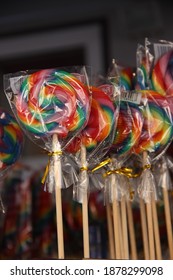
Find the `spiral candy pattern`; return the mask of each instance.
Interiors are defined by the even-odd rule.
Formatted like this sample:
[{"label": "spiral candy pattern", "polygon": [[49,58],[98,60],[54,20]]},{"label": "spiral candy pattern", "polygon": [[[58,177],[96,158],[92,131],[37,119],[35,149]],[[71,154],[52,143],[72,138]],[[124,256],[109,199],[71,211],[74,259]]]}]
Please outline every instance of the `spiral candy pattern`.
[{"label": "spiral candy pattern", "polygon": [[133,72],[132,68],[128,67],[124,68],[120,71],[120,85],[123,90],[132,90],[133,88]]},{"label": "spiral candy pattern", "polygon": [[143,126],[141,136],[137,144],[133,149],[134,152],[138,154],[144,151],[153,152],[160,152],[169,144],[172,139],[173,135],[173,129],[172,114],[170,110],[169,104],[167,99],[156,92],[148,90],[142,90],[143,98],[147,98],[147,104],[143,108],[144,123]]},{"label": "spiral candy pattern", "polygon": [[112,130],[114,124],[114,120],[115,108],[113,103],[107,94],[103,92],[100,88],[94,87],[92,87],[92,100],[90,117],[86,126],[82,132],[82,143],[87,147],[85,148],[89,151],[93,150],[96,146],[107,138],[110,134]]},{"label": "spiral candy pattern", "polygon": [[91,109],[89,118],[87,124],[79,136],[79,137],[74,138],[67,148],[69,152],[73,153],[77,152],[80,148],[81,143],[85,146],[87,151],[90,152],[100,143],[106,139],[110,134],[113,128],[114,122],[115,107],[111,99],[110,98],[101,88],[97,87],[91,87],[92,94]]},{"label": "spiral candy pattern", "polygon": [[19,94],[17,98],[16,105],[17,116],[22,126],[27,130],[35,135],[40,137],[56,134],[61,138],[67,137],[68,133],[76,131],[80,129],[85,124],[90,106],[90,95],[87,87],[73,75],[63,70],[50,69],[46,69],[34,73],[25,78],[21,86]]},{"label": "spiral candy pattern", "polygon": [[147,88],[148,88],[149,84],[148,86],[148,80],[149,68],[148,64],[147,59],[146,57],[143,57],[141,63],[139,67],[137,67],[136,82],[135,87],[137,90],[141,89],[143,90]]},{"label": "spiral candy pattern", "polygon": [[114,140],[110,150],[110,152],[116,155],[121,156],[122,156],[130,152],[138,140],[141,134],[143,123],[143,117],[142,113],[140,109],[136,104],[129,102],[125,101],[121,101],[120,103],[120,107],[115,134]]},{"label": "spiral candy pattern", "polygon": [[158,60],[153,68],[151,77],[152,87],[153,89],[162,95],[173,95],[173,50],[171,50],[161,56]]},{"label": "spiral candy pattern", "polygon": [[11,165],[17,161],[21,154],[23,139],[23,135],[21,130],[19,126],[14,117],[13,117],[8,113],[1,109],[0,110],[0,159],[1,165],[0,169],[4,169],[8,166]]}]

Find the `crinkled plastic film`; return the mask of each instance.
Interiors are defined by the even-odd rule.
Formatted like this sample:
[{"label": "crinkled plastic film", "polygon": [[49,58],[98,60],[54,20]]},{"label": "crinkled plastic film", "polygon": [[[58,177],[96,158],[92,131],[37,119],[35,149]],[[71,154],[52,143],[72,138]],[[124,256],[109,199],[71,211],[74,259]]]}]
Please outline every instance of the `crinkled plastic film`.
[{"label": "crinkled plastic film", "polygon": [[19,159],[21,155],[23,147],[23,140],[24,140],[22,131],[15,118],[12,114],[1,108],[0,109],[0,175],[1,179],[5,176],[7,172]]},{"label": "crinkled plastic film", "polygon": [[[90,111],[91,96],[90,87],[91,69],[87,66],[76,66],[72,67],[62,67],[55,69],[44,69],[36,71],[29,70],[16,73],[8,74],[4,75],[4,88],[7,98],[17,120],[27,136],[36,144],[46,150],[51,159],[48,162],[47,169],[49,172],[44,171],[47,175],[44,179],[45,188],[52,192],[55,178],[53,178],[53,174],[55,171],[54,167],[59,166],[57,172],[60,172],[61,166],[61,160],[63,151],[69,143],[86,125]],[[67,185],[66,183],[59,182],[60,185]],[[74,171],[73,175],[76,177]],[[68,185],[71,185],[69,181]]]},{"label": "crinkled plastic film", "polygon": [[[94,167],[98,166],[104,157],[108,150],[113,140],[114,134],[116,127],[116,123],[119,107],[118,109],[119,101],[119,95],[116,91],[116,86],[111,83],[107,80],[107,84],[100,84],[96,86],[91,86],[92,95],[91,108],[90,115],[86,127],[81,131],[80,135],[73,139],[67,148],[67,152],[71,153],[75,158],[76,162],[79,167],[79,176],[78,187],[83,193],[83,186],[86,184],[81,181],[85,177],[84,181],[89,182],[88,186],[92,185],[93,190],[95,184],[95,189],[102,188],[102,184],[98,183],[98,179],[102,171],[90,172]],[[84,170],[81,161],[81,147],[86,148],[86,158],[87,170]],[[81,202],[81,195],[79,195],[80,191],[75,187],[73,192],[75,200]],[[88,191],[92,191],[90,186]],[[85,173],[85,176],[81,174],[81,173]],[[115,100],[116,98],[116,104],[114,100]],[[88,177],[86,180],[86,175]]]}]

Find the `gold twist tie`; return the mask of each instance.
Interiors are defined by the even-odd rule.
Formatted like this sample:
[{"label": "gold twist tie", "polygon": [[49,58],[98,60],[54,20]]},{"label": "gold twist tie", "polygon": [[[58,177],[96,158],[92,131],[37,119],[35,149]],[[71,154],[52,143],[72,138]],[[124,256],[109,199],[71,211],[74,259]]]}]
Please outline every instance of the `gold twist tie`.
[{"label": "gold twist tie", "polygon": [[86,166],[82,166],[80,169],[80,171],[88,171],[88,167]]},{"label": "gold twist tie", "polygon": [[151,167],[151,164],[147,164],[143,166],[143,171],[147,169],[151,169],[152,165]]},{"label": "gold twist tie", "polygon": [[62,155],[62,151],[58,151],[54,152],[49,152],[48,155],[49,156]]},{"label": "gold twist tie", "polygon": [[107,171],[107,172],[103,174],[103,177],[106,177],[112,174],[118,174],[123,175],[129,178],[136,178],[140,176],[140,173],[133,173],[133,169],[132,168],[122,167],[121,168]]},{"label": "gold twist tie", "polygon": [[94,172],[98,170],[112,161],[111,158],[109,158],[101,162],[90,171],[93,172]]},{"label": "gold twist tie", "polygon": [[41,183],[44,184],[49,171],[50,165],[50,157],[57,155],[62,155],[62,151],[56,151],[54,152],[50,152],[48,153],[49,159],[45,169],[45,171],[42,178]]}]

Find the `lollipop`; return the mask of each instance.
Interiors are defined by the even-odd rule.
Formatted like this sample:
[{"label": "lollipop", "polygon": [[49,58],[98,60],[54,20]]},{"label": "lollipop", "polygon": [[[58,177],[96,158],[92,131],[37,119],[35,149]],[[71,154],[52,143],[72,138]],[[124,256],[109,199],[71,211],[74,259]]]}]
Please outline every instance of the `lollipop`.
[{"label": "lollipop", "polygon": [[85,124],[90,105],[89,98],[89,93],[87,87],[83,84],[73,75],[61,70],[49,69],[39,71],[28,76],[23,82],[21,86],[19,95],[17,97],[16,106],[17,116],[24,128],[36,136],[42,137],[57,134],[59,138],[63,138],[67,137],[69,132],[77,131]]},{"label": "lollipop", "polygon": [[132,90],[133,88],[133,72],[132,68],[128,67],[124,68],[120,71],[120,84],[122,89],[125,90]]},{"label": "lollipop", "polygon": [[22,132],[19,126],[14,117],[13,117],[8,113],[1,109],[0,110],[0,164],[1,162],[0,169],[2,170],[15,163],[18,159],[21,153],[22,148],[23,136]]},{"label": "lollipop", "polygon": [[140,65],[137,69],[136,85],[135,86],[136,89],[144,89],[148,88],[148,65],[146,57],[145,59],[144,57],[140,63]]},{"label": "lollipop", "polygon": [[172,139],[173,135],[172,116],[170,109],[169,104],[167,99],[156,92],[147,90],[142,90],[143,98],[147,98],[147,104],[143,107],[144,124],[142,130],[141,136],[137,144],[134,146],[133,151],[138,154],[144,151],[153,152],[157,155],[169,144]]},{"label": "lollipop", "polygon": [[[87,171],[88,160],[90,164],[90,161],[101,159],[103,155],[103,146],[110,145],[106,140],[108,139],[111,134],[113,128],[114,120],[115,109],[114,105],[108,95],[101,90],[100,88],[92,87],[92,96],[91,109],[89,119],[85,128],[80,133],[79,137],[73,139],[73,141],[69,144],[67,148],[68,152],[75,153],[80,150],[80,164],[81,166],[79,175],[79,179],[78,183],[73,192],[78,201],[82,202],[83,229],[84,256],[85,258],[89,258],[89,239],[88,216],[88,197],[87,199],[88,191],[89,179]],[[99,149],[99,156],[93,153]],[[90,157],[94,154],[94,156]]]},{"label": "lollipop", "polygon": [[115,108],[113,103],[107,94],[102,91],[101,88],[93,87],[91,88],[92,92],[92,95],[91,110],[89,118],[87,124],[83,130],[81,132],[80,136],[75,138],[74,139],[67,147],[67,151],[73,153],[77,152],[80,148],[82,143],[86,148],[87,152],[91,152],[101,143],[109,136],[113,128],[114,120]]},{"label": "lollipop", "polygon": [[62,217],[62,205],[61,198],[62,178],[61,160],[62,148],[71,140],[74,135],[80,131],[86,123],[90,108],[90,96],[88,87],[83,84],[75,75],[62,70],[54,69],[45,69],[29,75],[23,79],[19,92],[15,95],[12,87],[12,92],[14,96],[14,100],[10,101],[15,103],[15,113],[21,125],[29,137],[33,140],[33,135],[35,141],[40,139],[41,145],[45,143],[44,149],[48,150],[51,158],[47,166],[48,174],[46,172],[46,182],[45,186],[48,186],[49,191],[52,191],[54,185],[55,189],[57,220],[58,254],[59,258],[64,258],[63,226]]},{"label": "lollipop", "polygon": [[110,152],[119,156],[127,155],[127,153],[131,151],[132,148],[138,140],[140,136],[143,124],[143,119],[142,112],[139,107],[135,104],[130,102],[122,101],[120,103],[120,108],[115,135],[112,146],[111,145]]},{"label": "lollipop", "polygon": [[173,52],[172,50],[164,54],[159,58],[154,67],[152,71],[151,80],[153,89],[162,95],[173,95]]}]

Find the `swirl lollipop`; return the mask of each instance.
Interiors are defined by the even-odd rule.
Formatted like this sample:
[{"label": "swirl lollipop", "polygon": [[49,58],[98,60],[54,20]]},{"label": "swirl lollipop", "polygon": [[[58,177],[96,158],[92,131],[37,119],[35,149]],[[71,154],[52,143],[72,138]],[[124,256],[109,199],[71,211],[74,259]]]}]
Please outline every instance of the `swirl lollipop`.
[{"label": "swirl lollipop", "polygon": [[133,69],[130,67],[126,67],[120,70],[120,85],[123,90],[132,90],[133,88]]},{"label": "swirl lollipop", "polygon": [[[115,108],[113,103],[107,94],[100,89],[102,88],[92,87],[92,93],[91,110],[89,118],[86,127],[81,131],[80,135],[71,142],[67,148],[68,152],[75,153],[80,150],[81,162],[81,171],[79,175],[79,182],[75,189],[74,193],[76,196],[78,201],[82,201],[83,225],[84,254],[85,259],[89,257],[89,248],[88,225],[88,213],[87,204],[88,182],[87,165],[94,161],[98,161],[103,155],[100,151],[104,149],[106,145],[110,145],[111,134],[113,129],[114,121]],[[99,150],[99,155],[97,153]]]},{"label": "swirl lollipop", "polygon": [[138,154],[145,151],[152,153],[154,158],[162,152],[167,146],[171,141],[173,136],[172,115],[170,109],[169,103],[169,99],[167,99],[156,92],[148,90],[142,90],[143,98],[147,98],[147,104],[143,108],[144,124],[142,130],[141,136],[137,144],[133,149],[134,152]]},{"label": "swirl lollipop", "polygon": [[165,96],[166,95],[173,95],[173,51],[171,50],[161,56],[158,60],[153,68],[151,78],[152,85],[153,89],[159,93],[160,94]]},{"label": "swirl lollipop", "polygon": [[83,84],[73,75],[61,70],[42,70],[28,76],[22,83],[16,102],[16,110],[18,118],[23,127],[34,135],[42,137],[52,135],[56,133],[60,139],[67,137],[69,133],[79,130],[85,124],[90,105],[88,88]]},{"label": "swirl lollipop", "polygon": [[143,118],[141,109],[135,104],[130,102],[122,101],[120,103],[120,109],[118,118],[117,122],[117,126],[115,132],[115,136],[112,145],[110,149],[110,152],[119,157],[126,155],[130,152],[133,147],[137,142],[141,134],[143,123]]},{"label": "swirl lollipop", "polygon": [[13,116],[1,109],[0,110],[0,165],[0,170],[4,171],[7,168],[16,162],[19,158],[22,150],[23,136],[22,132],[18,124]]},{"label": "swirl lollipop", "polygon": [[68,152],[74,153],[80,150],[81,145],[85,146],[88,153],[88,155],[97,149],[97,148],[107,137],[111,135],[111,132],[113,128],[114,122],[115,108],[113,103],[110,98],[101,88],[97,87],[91,87],[92,94],[91,109],[89,118],[87,124],[78,137],[74,138],[68,146],[67,149]]},{"label": "swirl lollipop", "polygon": [[[50,192],[55,184],[55,190],[57,214],[57,222],[58,252],[59,258],[64,258],[63,226],[62,223],[62,213],[61,190],[62,185],[61,162],[61,158],[62,150],[69,142],[83,127],[86,123],[90,108],[90,99],[89,88],[74,75],[61,69],[46,69],[31,74],[23,78],[21,76],[21,86],[19,91],[15,96],[13,91],[14,99],[9,102],[14,102],[15,112],[18,119],[23,129],[32,140],[39,141],[39,145],[45,144],[44,149],[48,150],[51,156],[48,166],[48,171],[47,181]],[[87,70],[83,68],[85,75]]]}]

